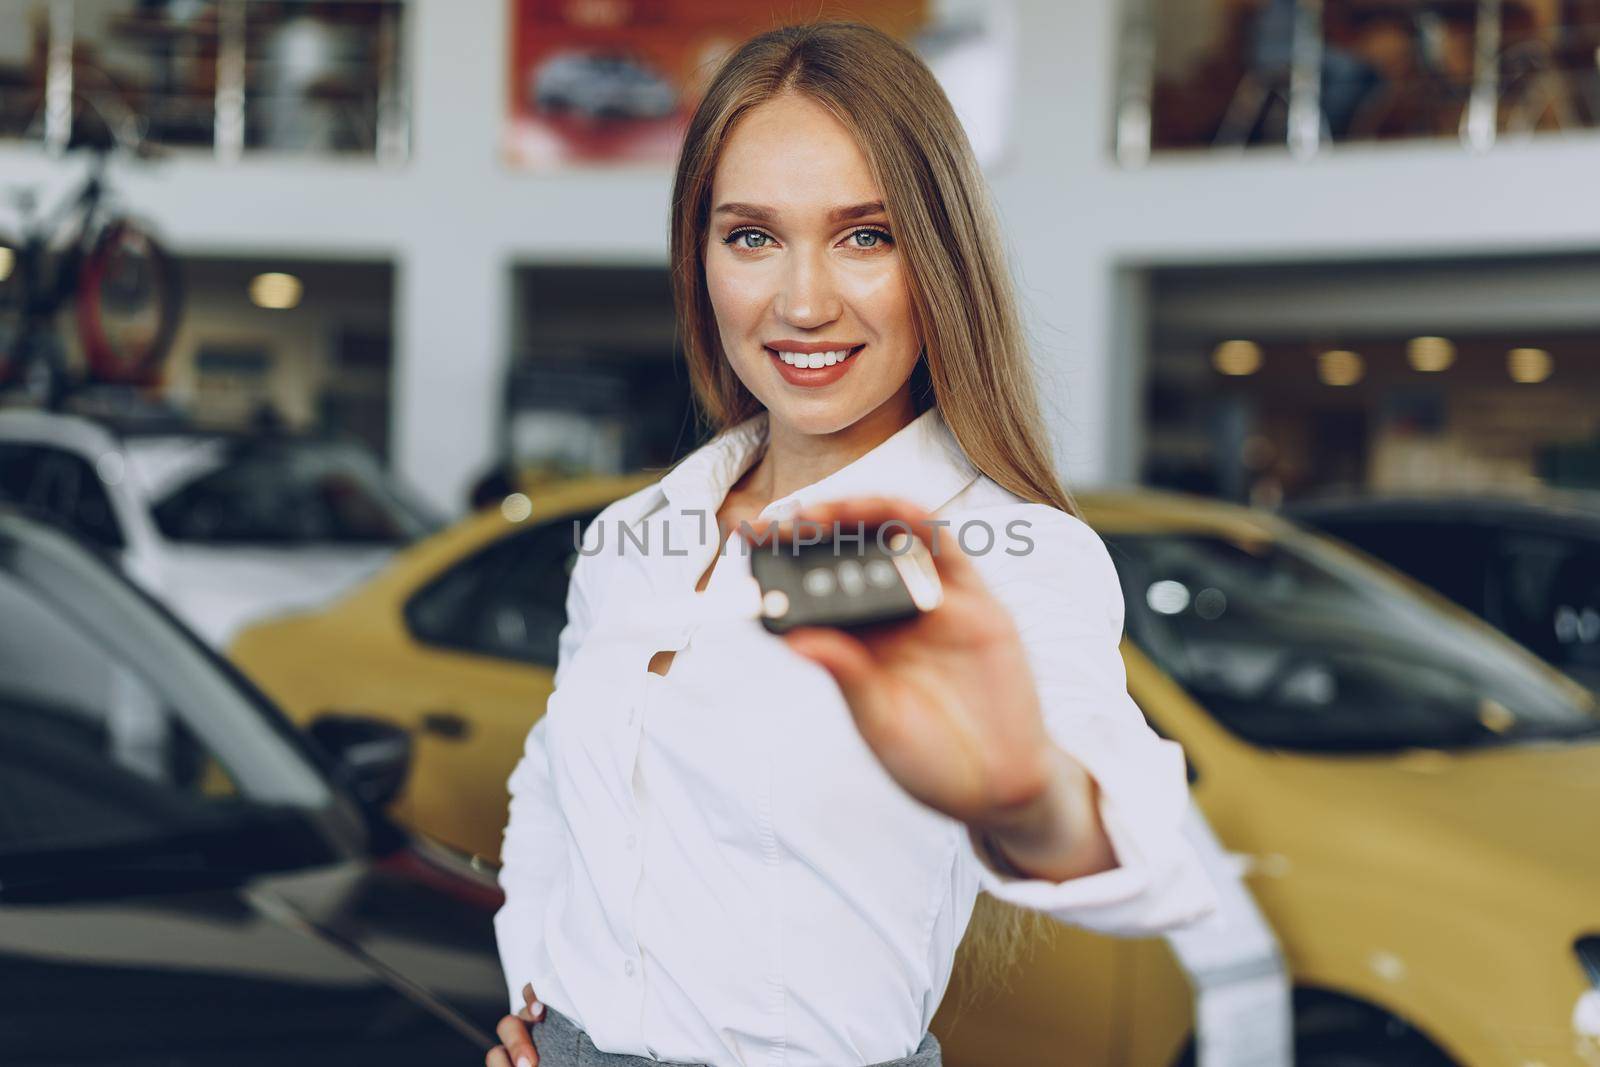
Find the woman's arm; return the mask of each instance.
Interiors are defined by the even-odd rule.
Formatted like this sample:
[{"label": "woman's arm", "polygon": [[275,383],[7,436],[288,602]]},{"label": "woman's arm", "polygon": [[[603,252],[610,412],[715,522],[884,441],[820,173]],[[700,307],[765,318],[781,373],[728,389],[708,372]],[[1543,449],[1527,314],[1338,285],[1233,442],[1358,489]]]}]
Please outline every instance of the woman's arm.
[{"label": "woman's arm", "polygon": [[[850,530],[899,521],[933,545],[945,596],[939,608],[903,622],[851,632],[825,627],[798,627],[785,637],[791,648],[827,669],[838,684],[861,734],[892,778],[921,802],[966,824],[980,883],[997,897],[1081,925],[1115,933],[1148,934],[1201,917],[1215,907],[1214,888],[1180,830],[1188,799],[1182,750],[1154,734],[1127,692],[1119,645],[1123,619],[1122,593],[1104,543],[1083,521],[1047,505],[1021,503],[963,514],[959,522],[988,521],[996,534],[991,551],[967,556],[951,530],[936,531],[931,515],[906,500],[862,497],[815,506],[794,518]],[[1008,874],[1000,856],[985,862],[982,834],[1015,851]],[[1020,537],[1012,536],[1016,520],[1027,520]]]},{"label": "woman's arm", "polygon": [[1181,828],[1189,801],[1185,760],[1180,746],[1155,734],[1128,693],[1120,647],[1126,612],[1120,582],[1104,542],[1082,521],[1040,504],[1023,507],[1033,545],[1027,556],[976,562],[993,577],[990,588],[1016,620],[1051,741],[1052,774],[1046,789],[1004,821],[967,833],[980,885],[997,898],[1107,933],[1146,936],[1203,916],[1215,908],[1216,892]]},{"label": "woman's arm", "polygon": [[[493,921],[512,1012],[524,1007],[523,987],[531,978],[526,951],[550,889],[564,868],[566,837],[553,788],[547,746],[547,721],[542,715],[527,734],[524,751],[507,784],[510,798],[502,845],[499,881],[506,900]],[[552,693],[560,688],[565,671],[588,632],[592,619],[590,556],[580,553],[570,579],[566,602],[567,621],[558,638],[558,658]],[[586,546],[601,523],[595,520],[584,533]]]}]

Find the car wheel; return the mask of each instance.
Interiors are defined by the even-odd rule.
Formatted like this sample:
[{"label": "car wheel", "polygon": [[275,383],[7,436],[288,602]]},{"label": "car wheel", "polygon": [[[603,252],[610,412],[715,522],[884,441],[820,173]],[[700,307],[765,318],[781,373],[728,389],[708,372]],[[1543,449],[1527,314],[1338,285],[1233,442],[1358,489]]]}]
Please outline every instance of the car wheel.
[{"label": "car wheel", "polygon": [[[1453,1063],[1430,1046],[1391,1041],[1385,1038],[1368,1034],[1353,1034],[1343,1038],[1332,1035],[1324,1035],[1309,1040],[1297,1038],[1294,1059],[1295,1067],[1456,1067]],[[1192,1042],[1174,1063],[1174,1067],[1196,1067],[1195,1051]]]},{"label": "car wheel", "polygon": [[1382,1038],[1360,1036],[1347,1041],[1329,1041],[1324,1038],[1308,1043],[1298,1041],[1295,1056],[1296,1067],[1420,1067],[1441,1062],[1425,1057],[1419,1059],[1416,1048],[1394,1046]]},{"label": "car wheel", "polygon": [[[1457,1067],[1454,1061],[1418,1030],[1374,1005],[1321,990],[1298,988],[1294,992],[1294,1062],[1297,1067]],[[1174,1062],[1174,1067],[1195,1067],[1197,1058],[1193,1036]]]}]

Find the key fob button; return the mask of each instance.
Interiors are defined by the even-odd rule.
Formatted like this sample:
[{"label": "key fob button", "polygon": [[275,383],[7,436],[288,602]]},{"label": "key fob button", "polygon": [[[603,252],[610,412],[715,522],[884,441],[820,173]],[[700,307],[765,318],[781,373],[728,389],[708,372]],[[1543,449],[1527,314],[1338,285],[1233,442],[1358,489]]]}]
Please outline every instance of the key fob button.
[{"label": "key fob button", "polygon": [[882,559],[874,559],[868,561],[865,567],[866,577],[869,583],[878,588],[891,588],[899,582],[899,577],[892,564]]},{"label": "key fob button", "polygon": [[772,633],[783,633],[797,626],[814,625],[846,628],[913,617],[920,611],[932,610],[943,599],[935,568],[920,540],[907,547],[902,533],[885,546],[868,537],[863,543],[823,541],[806,545],[783,544],[758,550],[750,558],[751,571],[762,593],[761,624]]},{"label": "key fob button", "polygon": [[833,592],[835,585],[835,576],[831,569],[824,566],[812,568],[806,572],[803,581],[805,591],[814,597],[823,598]]},{"label": "key fob button", "polygon": [[859,562],[853,559],[845,559],[838,563],[838,577],[839,585],[847,595],[854,597],[861,595],[865,585],[862,566]]}]

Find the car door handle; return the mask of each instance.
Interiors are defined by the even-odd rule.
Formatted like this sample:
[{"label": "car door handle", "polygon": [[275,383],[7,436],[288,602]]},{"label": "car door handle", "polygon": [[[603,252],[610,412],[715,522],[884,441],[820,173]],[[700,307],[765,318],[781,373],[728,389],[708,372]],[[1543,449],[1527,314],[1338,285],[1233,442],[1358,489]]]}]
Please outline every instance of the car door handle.
[{"label": "car door handle", "polygon": [[447,740],[459,741],[468,738],[472,732],[470,721],[456,711],[443,710],[423,713],[420,725],[422,731]]}]

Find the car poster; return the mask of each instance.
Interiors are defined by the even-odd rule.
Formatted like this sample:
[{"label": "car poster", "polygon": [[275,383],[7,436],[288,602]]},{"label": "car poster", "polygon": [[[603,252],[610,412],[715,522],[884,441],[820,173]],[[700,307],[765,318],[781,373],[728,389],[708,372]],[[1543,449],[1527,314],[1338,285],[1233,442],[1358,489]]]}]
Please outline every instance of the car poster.
[{"label": "car poster", "polygon": [[632,164],[667,167],[673,162],[690,115],[719,61],[748,36],[791,21],[842,18],[867,22],[910,43],[928,61],[953,101],[983,162],[989,163],[998,155],[1009,110],[1012,37],[1008,6],[979,0],[809,0],[804,6],[761,0],[510,0],[508,106],[502,153],[514,167],[536,170]]}]

